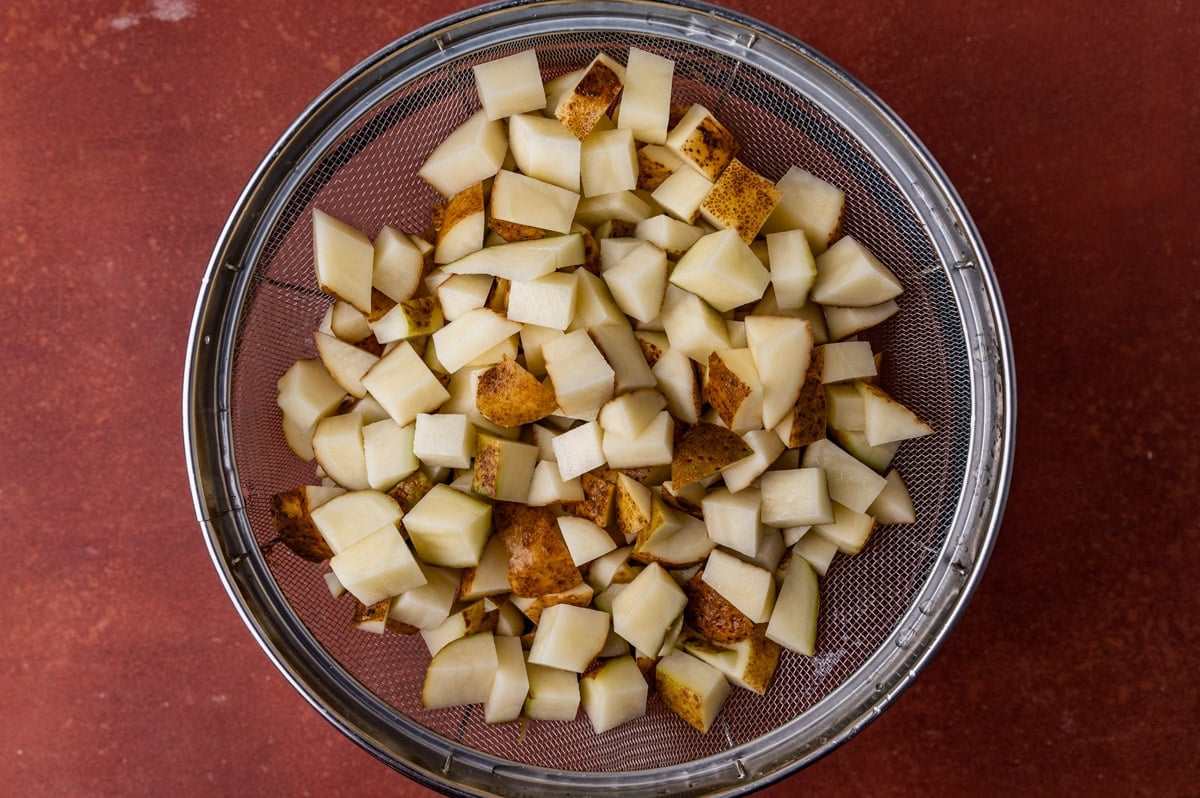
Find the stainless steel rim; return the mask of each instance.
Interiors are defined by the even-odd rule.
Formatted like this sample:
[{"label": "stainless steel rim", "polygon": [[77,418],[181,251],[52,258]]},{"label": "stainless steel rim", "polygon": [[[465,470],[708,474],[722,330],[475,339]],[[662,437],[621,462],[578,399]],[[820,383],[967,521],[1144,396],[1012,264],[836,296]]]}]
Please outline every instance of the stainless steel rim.
[{"label": "stainless steel rim", "polygon": [[[1008,491],[1015,441],[1015,376],[1004,308],[986,250],[958,195],[927,151],[902,121],[855,78],[795,38],[730,10],[696,2],[591,2],[510,0],[473,9],[412,33],[363,61],[308,106],[262,161],[232,211],[205,271],[193,317],[183,383],[183,430],[193,498],[199,523],[218,574],[242,619],[274,664],[315,709],[360,745],[415,780],[440,790],[479,795],[610,792],[618,789],[632,795],[749,792],[804,767],[855,735],[894,701],[926,665],[960,617],[983,572],[995,540]],[[946,253],[946,276],[960,302],[964,338],[971,346],[972,411],[975,419],[967,477],[940,561],[896,629],[890,645],[881,646],[849,683],[795,720],[752,742],[681,768],[601,774],[552,771],[497,759],[435,735],[374,697],[338,665],[300,623],[278,589],[245,518],[229,428],[230,371],[242,305],[266,231],[306,160],[335,136],[339,120],[350,118],[392,87],[466,49],[504,36],[519,12],[529,31],[554,31],[568,16],[574,26],[637,25],[640,30],[715,46],[769,72],[820,72],[826,80],[819,103],[836,111],[871,152],[883,155],[911,189],[910,200],[940,252]]]}]

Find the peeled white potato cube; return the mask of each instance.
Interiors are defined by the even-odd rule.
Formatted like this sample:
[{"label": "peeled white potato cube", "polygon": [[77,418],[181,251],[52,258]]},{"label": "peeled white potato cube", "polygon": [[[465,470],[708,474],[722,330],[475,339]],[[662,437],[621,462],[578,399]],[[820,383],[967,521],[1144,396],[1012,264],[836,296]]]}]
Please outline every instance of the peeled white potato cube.
[{"label": "peeled white potato cube", "polygon": [[851,236],[844,236],[816,257],[816,277],[809,295],[813,301],[823,304],[850,307],[864,307],[877,305],[896,298],[903,292],[902,284],[892,271],[875,257],[865,246]]},{"label": "peeled white potato cube", "polygon": [[373,243],[374,252],[372,286],[397,302],[412,298],[418,288],[424,269],[423,256],[409,237],[389,226],[385,226],[376,237]]},{"label": "peeled white potato cube", "polygon": [[448,393],[408,341],[401,341],[385,354],[361,379],[372,395],[397,423],[403,426],[412,423],[418,414],[430,412],[436,409],[450,397]]},{"label": "peeled white potato cube", "polygon": [[643,323],[652,321],[660,315],[667,284],[669,266],[666,252],[653,243],[638,241],[620,260],[603,271],[602,276],[614,300],[624,313]]},{"label": "peeled white potato cube", "polygon": [[419,460],[427,465],[461,469],[469,467],[474,453],[476,430],[465,413],[447,413],[417,414],[413,427],[412,451]]},{"label": "peeled white potato cube", "polygon": [[548,236],[543,238],[518,241],[489,246],[442,267],[441,272],[448,274],[484,274],[515,281],[531,280],[551,273],[560,268],[583,264],[586,256],[581,233],[571,232],[564,235]]},{"label": "peeled white potato cube", "polygon": [[798,468],[765,472],[760,478],[762,521],[771,526],[781,528],[832,522],[833,511],[824,468]]},{"label": "peeled white potato cube", "polygon": [[836,341],[876,326],[899,312],[899,306],[895,300],[889,300],[880,304],[864,307],[845,307],[830,305],[823,306],[823,312],[827,323],[829,338]]},{"label": "peeled white potato cube", "polygon": [[793,554],[803,557],[821,577],[825,576],[834,557],[838,552],[838,547],[836,543],[816,533],[801,535],[792,545]]},{"label": "peeled white potato cube", "polygon": [[469,118],[441,142],[430,154],[417,174],[446,197],[450,197],[474,184],[493,176],[500,170],[508,149],[507,135],[503,123],[497,120],[489,120],[485,112],[480,110]]},{"label": "peeled white potato cube", "polygon": [[656,693],[666,706],[702,733],[707,733],[713,724],[732,688],[725,676],[716,668],[681,650],[677,650],[662,658],[655,668]]},{"label": "peeled white potato cube", "polygon": [[614,393],[620,393],[655,387],[657,383],[631,327],[626,323],[602,323],[590,326],[587,331],[595,345],[614,372]]},{"label": "peeled white potato cube", "polygon": [[346,391],[329,373],[319,359],[302,359],[294,362],[279,379],[277,385],[277,404],[285,415],[300,429],[307,429],[311,438],[311,429],[318,421],[336,410],[346,397]]},{"label": "peeled white potato cube", "polygon": [[363,426],[362,431],[365,462],[369,487],[374,489],[386,491],[417,470],[419,463],[413,449],[414,425],[401,426],[389,417]]},{"label": "peeled white potato cube", "polygon": [[592,228],[608,220],[618,220],[635,224],[656,214],[654,208],[633,191],[619,191],[581,198],[575,212],[575,221],[587,227]]},{"label": "peeled white potato cube", "polygon": [[558,517],[558,529],[566,543],[566,550],[571,551],[571,560],[577,565],[584,565],[616,548],[617,544],[604,528],[587,518],[566,515]]},{"label": "peeled white potato cube", "polygon": [[424,584],[426,579],[402,535],[392,522],[370,533],[330,559],[330,567],[346,589],[365,605],[370,605]]},{"label": "peeled white potato cube", "polygon": [[601,408],[598,419],[606,434],[610,433],[629,438],[637,436],[647,427],[666,406],[666,399],[658,389],[646,387],[620,394],[608,402]]},{"label": "peeled white potato cube", "polygon": [[820,599],[817,573],[803,556],[793,553],[777,596],[775,607],[768,622],[765,634],[767,638],[792,651],[811,658],[815,653]]},{"label": "peeled white potato cube", "polygon": [[667,401],[667,408],[674,417],[687,424],[694,424],[698,422],[702,399],[701,391],[697,380],[696,363],[680,349],[670,348],[662,354],[652,368],[659,389]]},{"label": "peeled white potato cube", "polygon": [[826,250],[840,234],[845,202],[845,193],[835,186],[794,165],[776,184],[782,195],[779,203],[763,227],[763,232],[767,234],[791,230],[804,230],[812,254],[818,254]]},{"label": "peeled white potato cube", "polygon": [[371,308],[371,292],[374,257],[374,245],[364,233],[349,224],[318,209],[313,209],[313,222],[314,257],[318,284],[323,291],[347,302],[363,313],[369,312]]},{"label": "peeled white potato cube", "polygon": [[634,233],[636,237],[654,244],[668,254],[678,258],[686,251],[704,234],[703,228],[678,220],[666,214],[660,214],[637,223]]},{"label": "peeled white potato cube", "polygon": [[494,287],[494,277],[484,274],[460,274],[455,273],[447,276],[439,282],[434,291],[443,317],[443,323],[454,321],[473,310],[485,307]]},{"label": "peeled white potato cube", "polygon": [[478,565],[463,569],[459,580],[456,601],[468,601],[510,593],[512,589],[508,574],[509,553],[502,539],[497,535],[490,535],[485,545]]},{"label": "peeled white potato cube", "polygon": [[529,689],[529,681],[524,651],[519,637],[504,636],[496,634],[494,638],[497,660],[497,670],[488,696],[484,703],[484,717],[486,723],[493,724],[517,720],[525,704]]},{"label": "peeled white potato cube", "polygon": [[513,440],[508,440],[480,432],[476,439],[476,457],[473,471],[471,488],[474,493],[499,501],[522,502],[527,500],[533,473],[538,459],[538,447]]},{"label": "peeled white potato cube", "polygon": [[763,387],[762,421],[765,428],[773,430],[791,410],[799,397],[809,364],[814,342],[810,324],[802,319],[785,316],[766,316],[750,315],[745,318],[745,329],[747,346],[752,356]]},{"label": "peeled white potato cube", "polygon": [[403,519],[411,541],[422,561],[434,565],[449,567],[468,567],[478,565],[486,542],[491,530],[491,506],[482,500],[462,493],[442,484],[437,484],[415,504]]},{"label": "peeled white potato cube", "polygon": [[638,171],[635,141],[632,130],[618,128],[611,130],[596,130],[582,141],[580,175],[583,196],[595,196],[622,191],[630,191],[636,188]]},{"label": "peeled white potato cube", "polygon": [[652,420],[639,432],[631,436],[626,436],[616,432],[605,432],[602,441],[603,454],[606,462],[612,468],[638,468],[652,466],[669,465],[673,458],[674,420],[669,412],[664,409],[656,414]]},{"label": "peeled white potato cube", "polygon": [[580,680],[581,702],[595,733],[599,734],[645,714],[649,688],[647,681],[632,656],[626,655],[610,659],[597,669],[586,674]]},{"label": "peeled white potato cube", "polygon": [[370,487],[367,471],[362,432],[362,416],[356,412],[324,417],[313,428],[311,442],[315,460],[327,476],[339,485],[350,490],[366,489]]},{"label": "peeled white potato cube", "polygon": [[543,344],[542,351],[547,371],[554,384],[555,393],[562,411],[567,416],[589,420],[595,419],[601,406],[613,396],[615,373],[585,330],[576,330]]},{"label": "peeled white potato cube", "polygon": [[426,670],[421,697],[421,706],[426,709],[434,709],[480,703],[488,701],[499,665],[493,633],[489,632],[479,632],[453,641],[442,647],[433,656]]},{"label": "peeled white potato cube", "polygon": [[686,596],[682,589],[662,566],[657,563],[651,563],[613,599],[612,622],[615,631],[639,651],[656,652],[660,649],[668,629],[683,610],[686,603]]},{"label": "peeled white potato cube", "polygon": [[929,425],[917,417],[915,413],[875,385],[859,382],[856,387],[863,401],[863,429],[868,444],[874,446],[931,435],[933,431]]},{"label": "peeled white potato cube", "polygon": [[852,509],[834,501],[834,519],[832,523],[814,525],[809,534],[817,534],[835,543],[841,553],[854,556],[864,548],[874,530],[876,522],[872,516]]},{"label": "peeled white potato cube", "polygon": [[841,504],[863,514],[887,484],[885,478],[828,439],[813,442],[806,447],[800,464],[805,468],[821,468],[825,472],[829,495],[833,502]]},{"label": "peeled white potato cube", "polygon": [[574,672],[527,662],[529,689],[524,708],[524,716],[532,720],[563,721],[572,721],[576,718],[581,701],[578,674]]},{"label": "peeled white potato cube", "polygon": [[709,492],[701,501],[705,523],[710,537],[717,544],[751,557],[758,551],[764,536],[761,495],[758,489],[750,488],[734,493],[723,486]]},{"label": "peeled white potato cube", "polygon": [[458,570],[423,564],[417,561],[425,578],[425,583],[397,594],[390,605],[388,615],[390,619],[424,630],[434,629],[449,617],[457,594],[460,578]]},{"label": "peeled white potato cube", "polygon": [[559,434],[553,439],[552,444],[561,479],[573,479],[604,464],[605,458],[603,447],[603,431],[597,421],[589,421]]},{"label": "peeled white potato cube", "polygon": [[670,216],[689,225],[696,221],[705,198],[713,187],[713,183],[708,177],[686,165],[669,174],[652,192],[651,197]]},{"label": "peeled white potato cube", "polygon": [[770,275],[747,244],[740,238],[736,230],[729,228],[702,236],[679,260],[669,278],[671,283],[701,297],[718,311],[723,312],[761,299],[770,279]]},{"label": "peeled white potato cube", "polygon": [[347,393],[359,399],[367,392],[361,381],[362,376],[380,359],[377,355],[339,339],[332,335],[316,331],[313,335],[319,357],[329,373]]},{"label": "peeled white potato cube", "polygon": [[[730,348],[729,333],[725,320],[715,308],[697,295],[669,283],[664,298],[661,319],[672,350],[678,350],[694,361],[706,365],[712,351]],[[670,400],[670,393],[664,389]]]},{"label": "peeled white potato cube", "polygon": [[565,234],[570,232],[580,197],[578,193],[547,182],[508,170],[498,170],[491,189],[490,211],[494,219],[527,225]]},{"label": "peeled white potato cube", "polygon": [[448,372],[453,373],[505,340],[519,333],[520,325],[487,308],[477,308],[466,313],[433,333],[431,339],[438,359]]},{"label": "peeled white potato cube", "polygon": [[766,234],[766,239],[770,275],[776,301],[780,310],[794,310],[804,306],[816,277],[816,263],[804,231],[797,229]]},{"label": "peeled white potato cube", "polygon": [[382,492],[368,489],[347,492],[333,498],[311,511],[311,518],[314,525],[336,555],[374,531],[388,524],[393,524],[401,520],[403,514],[399,506],[393,498]]},{"label": "peeled white potato cube", "polygon": [[513,281],[510,287],[506,315],[509,320],[564,331],[568,328],[574,316],[578,284],[574,272],[556,272],[528,281]]},{"label": "peeled white potato cube", "polygon": [[868,341],[841,341],[822,345],[823,358],[822,365],[822,381],[827,384],[863,379],[876,376],[877,369],[871,346]]},{"label": "peeled white potato cube", "polygon": [[912,498],[903,479],[897,470],[891,469],[885,477],[887,483],[866,512],[875,518],[878,524],[910,524],[915,522],[916,516]]},{"label": "peeled white potato cube", "polygon": [[561,502],[583,501],[585,497],[580,479],[576,478],[564,480],[555,461],[542,459],[534,468],[526,503],[532,506],[545,506]]},{"label": "peeled white potato cube", "polygon": [[775,581],[770,571],[745,561],[720,549],[716,549],[709,554],[703,569],[702,580],[710,586],[755,623],[763,623],[769,620],[775,601]]},{"label": "peeled white potato cube", "polygon": [[722,479],[729,490],[735,492],[743,490],[762,475],[780,455],[785,447],[779,436],[769,429],[751,430],[742,435],[743,439],[751,448],[753,454],[721,469]]},{"label": "peeled white potato cube", "polygon": [[557,120],[534,114],[511,116],[508,125],[510,147],[517,167],[523,174],[556,185],[573,192],[580,192],[581,142]]},{"label": "peeled white potato cube", "polygon": [[675,61],[632,46],[627,57],[625,79],[617,119],[618,128],[629,129],[637,140],[651,144],[663,144],[667,138]]},{"label": "peeled white potato cube", "polygon": [[529,653],[528,659],[529,663],[580,673],[584,671],[600,651],[607,639],[610,627],[610,617],[608,613],[593,609],[565,604],[555,604],[544,609],[541,614]]},{"label": "peeled white potato cube", "polygon": [[488,119],[495,120],[545,108],[546,98],[536,51],[530,49],[515,54],[475,65],[473,69],[477,89],[481,104]]}]

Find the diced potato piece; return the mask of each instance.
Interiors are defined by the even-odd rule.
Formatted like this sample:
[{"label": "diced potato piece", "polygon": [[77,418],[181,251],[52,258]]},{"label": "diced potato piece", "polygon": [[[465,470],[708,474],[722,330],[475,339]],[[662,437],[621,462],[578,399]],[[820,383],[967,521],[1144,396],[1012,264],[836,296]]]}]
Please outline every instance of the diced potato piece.
[{"label": "diced potato piece", "polygon": [[523,710],[529,690],[529,681],[524,651],[519,637],[509,637],[496,634],[494,638],[497,660],[497,670],[488,696],[484,703],[485,723],[493,724],[517,720]]},{"label": "diced potato piece", "polygon": [[488,119],[495,120],[542,109],[547,105],[536,50],[529,49],[514,54],[475,65],[473,69],[477,89],[481,104]]},{"label": "diced potato piece", "polygon": [[823,355],[822,372],[822,380],[826,384],[866,379],[876,376],[877,370],[871,346],[868,341],[841,341],[822,345],[820,349]]},{"label": "diced potato piece", "polygon": [[809,365],[814,342],[810,324],[805,320],[793,317],[749,315],[745,320],[746,341],[762,384],[762,423],[765,428],[773,429],[781,422],[798,400]]},{"label": "diced potato piece", "polygon": [[468,468],[475,453],[476,431],[466,415],[461,413],[448,413],[426,414],[417,414],[413,427],[412,451],[419,460],[429,466],[453,468]]},{"label": "diced potato piece", "polygon": [[817,573],[805,558],[798,554],[793,554],[778,594],[774,610],[766,628],[766,637],[782,646],[805,656],[812,657],[815,653],[820,601]]},{"label": "diced potato piece", "polygon": [[599,734],[645,714],[649,688],[645,678],[632,656],[626,655],[610,659],[597,669],[586,674],[580,680],[580,687],[582,704],[595,732]]},{"label": "diced potato piece", "polygon": [[625,79],[617,120],[617,128],[630,130],[637,140],[651,144],[663,144],[667,138],[674,70],[674,60],[631,46],[627,58]]},{"label": "diced potato piece", "polygon": [[345,301],[364,313],[371,310],[371,292],[374,257],[374,246],[365,233],[319,209],[313,209],[313,221],[314,258],[318,283],[322,291]]},{"label": "diced potato piece", "polygon": [[655,669],[656,693],[666,706],[703,734],[708,732],[732,689],[728,681],[722,673],[712,666],[683,651],[675,651],[659,661]]},{"label": "diced potato piece", "polygon": [[698,295],[718,311],[723,312],[761,299],[770,279],[770,275],[749,247],[732,228],[704,235],[679,259],[669,278],[672,284]]},{"label": "diced potato piece", "polygon": [[804,231],[798,229],[769,233],[765,237],[768,255],[769,268],[775,299],[780,310],[795,310],[804,306],[816,277],[816,263]]},{"label": "diced potato piece", "polygon": [[668,277],[668,261],[666,252],[651,242],[638,242],[635,246],[616,263],[603,271],[602,276],[617,304],[624,313],[644,323],[652,321],[660,315]]},{"label": "diced potato piece", "polygon": [[764,623],[769,619],[775,600],[775,584],[771,572],[737,557],[721,549],[715,549],[709,556],[703,570],[703,580],[755,623]]},{"label": "diced potato piece", "polygon": [[765,472],[784,450],[784,444],[772,430],[750,430],[743,435],[743,439],[752,451],[752,455],[721,469],[721,476],[726,486],[730,491],[737,492],[747,488],[756,479]]},{"label": "diced potato piece", "polygon": [[736,157],[731,160],[704,199],[700,207],[700,215],[716,228],[733,228],[748,246],[756,237],[763,224],[780,201],[781,192],[772,182],[751,169]]},{"label": "diced potato piece", "polygon": [[460,578],[459,571],[422,564],[417,562],[425,578],[425,583],[397,594],[391,603],[388,612],[389,619],[423,630],[432,630],[444,622],[450,615],[458,590]]},{"label": "diced potato piece", "polygon": [[768,525],[782,528],[833,522],[833,509],[824,469],[811,467],[766,472],[760,477],[762,521]]},{"label": "diced potato piece", "polygon": [[372,286],[397,302],[410,299],[415,295],[424,271],[423,255],[409,237],[389,226],[384,226],[373,242],[373,267]]},{"label": "diced potato piece", "polygon": [[615,431],[606,431],[603,435],[602,442],[603,456],[611,468],[640,468],[650,466],[669,466],[673,460],[674,420],[669,412],[664,409],[659,412],[641,431],[630,437]]},{"label": "diced potato piece", "polygon": [[[715,308],[699,296],[675,285],[668,284],[664,297],[661,319],[672,350],[678,350],[694,361],[706,365],[713,351],[730,348],[729,333],[725,320]],[[671,397],[664,387],[664,393]]]},{"label": "diced potato piece", "polygon": [[422,690],[421,703],[424,709],[433,709],[479,703],[488,701],[499,665],[493,633],[481,632],[460,638],[441,648],[433,657],[426,671]]},{"label": "diced potato piece", "polygon": [[829,338],[836,341],[876,326],[899,312],[899,306],[895,300],[889,300],[880,304],[857,308],[826,305],[823,309],[828,329]]},{"label": "diced potato piece", "polygon": [[705,198],[712,189],[714,184],[708,177],[696,170],[684,165],[665,177],[651,193],[652,199],[671,217],[688,224],[694,223],[698,217]]},{"label": "diced potato piece", "polygon": [[528,659],[530,663],[581,673],[589,666],[606,642],[610,626],[610,617],[608,613],[593,609],[565,604],[558,604],[546,608],[542,611],[529,653]]},{"label": "diced potato piece", "polygon": [[927,423],[918,418],[914,412],[890,396],[876,385],[862,382],[855,384],[863,401],[864,431],[868,445],[874,446],[931,435],[933,430]]},{"label": "diced potato piece", "polygon": [[339,485],[350,490],[366,489],[370,487],[367,471],[362,432],[362,416],[356,412],[325,417],[316,423],[312,436],[312,446],[315,460],[327,476]]},{"label": "diced potato piece", "polygon": [[708,109],[698,104],[693,104],[668,134],[665,144],[690,166],[715,182],[740,149],[734,136]]},{"label": "diced potato piece", "polygon": [[575,231],[564,235],[547,236],[543,238],[509,242],[487,247],[442,267],[441,271],[448,274],[484,274],[515,281],[530,280],[552,273],[557,269],[583,264],[586,256],[582,235]]},{"label": "diced potato piece", "polygon": [[279,379],[277,385],[277,403],[283,413],[301,429],[307,429],[310,437],[312,428],[319,420],[335,411],[346,397],[346,391],[329,373],[319,359],[302,359],[295,361]]},{"label": "diced potato piece", "polygon": [[736,493],[722,487],[709,491],[701,501],[705,523],[709,535],[715,543],[753,558],[762,543],[764,532],[762,511],[763,503],[760,491],[755,488],[747,488]]},{"label": "diced potato piece", "polygon": [[508,143],[504,124],[497,120],[489,120],[485,112],[481,109],[458,127],[433,150],[419,170],[418,175],[446,197],[450,197],[474,184],[491,177],[500,170],[508,150]]},{"label": "diced potato piece", "polygon": [[564,90],[554,110],[555,116],[580,140],[586,139],[621,93],[626,68],[602,52],[580,73],[574,83]]},{"label": "diced potato piece", "polygon": [[350,491],[333,498],[311,511],[312,522],[336,555],[381,527],[400,521],[403,514],[395,500],[380,491],[368,490]]},{"label": "diced potato piece", "polygon": [[479,432],[476,439],[476,453],[472,481],[472,490],[476,493],[498,501],[523,502],[527,499],[532,474],[537,461],[538,451],[536,446],[508,440]]},{"label": "diced potato piece", "polygon": [[553,439],[552,444],[561,477],[565,479],[573,479],[604,464],[605,458],[603,447],[603,431],[597,421],[588,421],[558,435]]},{"label": "diced potato piece", "polygon": [[713,352],[709,357],[704,389],[705,398],[726,426],[734,432],[740,434],[763,426],[763,386],[750,349],[726,349]]},{"label": "diced potato piece", "polygon": [[875,518],[878,524],[915,524],[916,516],[912,498],[903,479],[897,470],[891,469],[885,477],[887,483],[866,512]]},{"label": "diced potato piece", "polygon": [[487,308],[472,310],[433,333],[431,339],[439,361],[451,373],[455,372],[506,339],[519,333],[520,325]]},{"label": "diced potato piece", "polygon": [[363,377],[362,381],[370,393],[397,423],[404,426],[413,422],[418,414],[431,412],[439,407],[449,398],[449,394],[408,341],[401,341],[383,356]]},{"label": "diced potato piece", "polygon": [[423,562],[444,567],[468,567],[478,565],[491,527],[491,507],[485,502],[438,483],[402,519],[415,549]]},{"label": "diced potato piece", "polygon": [[638,171],[636,148],[632,131],[627,129],[595,130],[582,141],[580,176],[583,196],[595,196],[636,189]]},{"label": "diced potato piece", "polygon": [[765,234],[790,230],[804,230],[813,254],[818,254],[826,250],[840,235],[845,203],[845,193],[835,186],[794,165],[776,184],[782,195],[781,200],[763,228]]},{"label": "diced potato piece", "polygon": [[574,317],[578,283],[574,272],[555,272],[529,281],[516,281],[511,284],[506,315],[509,320],[565,331]]},{"label": "diced potato piece", "polygon": [[362,426],[363,447],[368,486],[374,489],[386,491],[417,470],[420,464],[414,452],[414,425],[401,426],[389,417]]},{"label": "diced potato piece", "polygon": [[652,562],[613,600],[612,617],[613,630],[641,652],[658,652],[671,624],[682,612],[686,603],[686,596],[681,588],[662,566]]},{"label": "diced potato piece", "polygon": [[826,439],[811,443],[806,447],[801,461],[804,468],[821,468],[825,471],[830,499],[861,513],[865,511],[887,484],[885,478],[830,441]]},{"label": "diced potato piece", "polygon": [[580,192],[581,141],[557,120],[531,114],[510,117],[508,125],[509,141],[516,165],[521,172],[529,176],[558,186],[573,192]]},{"label": "diced potato piece", "polygon": [[560,408],[565,415],[586,420],[596,419],[601,406],[613,396],[615,373],[585,330],[576,330],[543,344],[542,351],[547,371],[553,383]]},{"label": "diced potato piece", "polygon": [[568,671],[532,663],[527,663],[529,690],[524,709],[524,716],[532,720],[559,721],[572,721],[576,718],[581,701],[578,674]]},{"label": "diced potato piece", "polygon": [[823,304],[850,307],[865,307],[877,305],[894,299],[902,293],[903,286],[895,274],[854,237],[844,236],[816,257],[816,278],[809,295],[813,301]]},{"label": "diced potato piece", "polygon": [[857,554],[864,548],[876,526],[875,519],[870,515],[852,509],[835,501],[833,506],[834,512],[834,522],[826,524],[813,525],[810,534],[817,534],[835,543],[840,552],[849,555]]},{"label": "diced potato piece", "polygon": [[344,587],[364,604],[370,605],[424,584],[426,579],[406,542],[393,523],[389,523],[370,533],[331,558],[330,567]]},{"label": "diced potato piece", "polygon": [[570,233],[579,200],[579,194],[557,185],[508,170],[500,170],[496,175],[491,189],[490,210],[491,216],[499,220],[528,225],[564,234]]}]

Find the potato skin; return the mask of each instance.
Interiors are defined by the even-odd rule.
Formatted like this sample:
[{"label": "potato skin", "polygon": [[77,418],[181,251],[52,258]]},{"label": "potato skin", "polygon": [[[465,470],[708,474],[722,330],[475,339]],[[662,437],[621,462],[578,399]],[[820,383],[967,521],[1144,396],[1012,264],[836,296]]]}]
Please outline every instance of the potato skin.
[{"label": "potato skin", "polygon": [[702,579],[703,572],[699,570],[683,587],[687,600],[684,611],[684,620],[687,625],[709,640],[718,643],[735,643],[749,638],[754,631],[755,624]]},{"label": "potato skin", "polygon": [[304,486],[274,494],[269,502],[275,527],[281,541],[298,556],[312,562],[323,562],[333,556],[333,551],[312,522]]},{"label": "potato skin", "polygon": [[739,435],[724,427],[702,421],[687,430],[676,443],[675,454],[671,467],[671,482],[677,489],[716,473],[723,467],[752,454],[752,450]]},{"label": "potato skin", "polygon": [[558,528],[553,512],[546,507],[533,507],[511,502],[497,502],[493,507],[492,517],[495,530],[509,551],[509,578],[514,595],[533,598],[569,590],[583,582],[582,574],[574,563]]}]

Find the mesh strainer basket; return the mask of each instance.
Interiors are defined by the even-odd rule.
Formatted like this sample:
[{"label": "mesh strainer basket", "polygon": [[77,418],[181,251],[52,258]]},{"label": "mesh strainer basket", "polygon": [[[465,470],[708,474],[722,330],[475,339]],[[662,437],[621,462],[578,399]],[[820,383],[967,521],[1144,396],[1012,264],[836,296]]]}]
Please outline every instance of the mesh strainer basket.
[{"label": "mesh strainer basket", "polygon": [[[1006,321],[986,253],[952,186],[902,122],[842,69],[785,34],[728,10],[691,2],[571,1],[485,5],[416,32],[370,57],[322,94],[283,136],[248,183],[216,246],[198,298],[185,378],[184,425],[195,504],[216,567],[245,623],[290,682],[326,718],[372,753],[412,778],[448,793],[538,795],[739,793],[755,789],[809,764],[862,729],[908,685],[947,634],[979,579],[1002,513],[1014,441],[1014,384]],[[775,180],[795,163],[842,188],[847,194],[844,228],[871,248],[904,282],[901,313],[868,335],[884,354],[882,384],[934,426],[936,434],[904,445],[896,462],[915,497],[917,524],[879,529],[861,555],[836,558],[823,582],[818,651],[811,659],[785,653],[772,687],[764,697],[736,689],[710,733],[701,736],[653,700],[646,716],[597,737],[586,720],[486,726],[478,707],[423,711],[418,697],[428,655],[420,637],[370,634],[348,628],[352,599],[331,600],[319,566],[300,559],[276,540],[268,503],[274,493],[315,481],[313,469],[288,451],[275,401],[276,381],[295,359],[313,356],[311,335],[330,301],[315,288],[310,212],[318,206],[373,236],[386,224],[402,230],[423,230],[435,192],[414,175],[431,148],[478,107],[471,66],[533,47],[548,78],[585,65],[601,49],[622,61],[632,45],[675,59],[675,101],[706,105],[738,135],[748,165]]]}]

